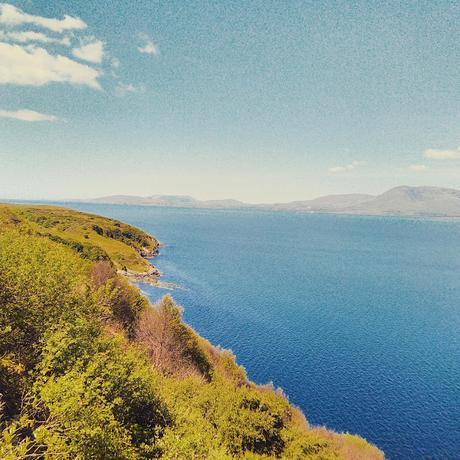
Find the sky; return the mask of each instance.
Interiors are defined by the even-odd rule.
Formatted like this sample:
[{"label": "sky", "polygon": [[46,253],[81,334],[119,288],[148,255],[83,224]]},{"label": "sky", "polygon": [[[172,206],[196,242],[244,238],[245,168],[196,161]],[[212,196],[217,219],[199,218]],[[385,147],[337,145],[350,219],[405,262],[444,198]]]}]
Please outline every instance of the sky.
[{"label": "sky", "polygon": [[460,188],[460,2],[443,0],[429,1],[278,1],[265,0],[239,1],[111,0],[100,2],[85,0],[71,1],[27,0],[0,4],[0,198],[41,199],[88,198],[116,194],[146,195],[161,194],[191,195],[200,199],[234,198],[249,202],[274,202],[307,199],[334,193],[379,193],[398,185],[427,185]]}]

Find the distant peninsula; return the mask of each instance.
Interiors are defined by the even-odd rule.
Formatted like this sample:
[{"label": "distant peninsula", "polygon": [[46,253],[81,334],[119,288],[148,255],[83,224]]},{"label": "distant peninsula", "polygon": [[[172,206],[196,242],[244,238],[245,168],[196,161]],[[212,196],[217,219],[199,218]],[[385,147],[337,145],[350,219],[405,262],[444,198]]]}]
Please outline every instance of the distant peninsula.
[{"label": "distant peninsula", "polygon": [[330,213],[360,215],[388,216],[441,217],[460,217],[460,190],[437,187],[422,187],[400,186],[391,189],[379,195],[359,194],[347,194],[323,196],[312,200],[295,201],[284,203],[260,204],[251,204],[232,199],[218,200],[199,200],[190,196],[174,195],[154,195],[145,197],[125,195],[116,195],[97,198],[85,201],[95,203],[186,208],[217,209],[257,209],[277,211],[288,211],[314,213]]}]

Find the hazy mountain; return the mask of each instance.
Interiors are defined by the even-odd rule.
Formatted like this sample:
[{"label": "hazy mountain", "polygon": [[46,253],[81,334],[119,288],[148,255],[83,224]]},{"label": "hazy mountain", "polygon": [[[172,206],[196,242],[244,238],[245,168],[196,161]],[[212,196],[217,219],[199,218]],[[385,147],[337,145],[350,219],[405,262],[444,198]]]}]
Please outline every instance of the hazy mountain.
[{"label": "hazy mountain", "polygon": [[435,187],[416,187],[400,186],[392,189],[380,195],[369,201],[345,208],[343,212],[360,214],[381,215],[437,216],[455,216],[460,217],[460,190]]},{"label": "hazy mountain", "polygon": [[306,212],[322,212],[352,214],[375,215],[437,216],[442,217],[460,217],[460,190],[432,187],[417,187],[401,186],[392,189],[378,196],[358,194],[329,195],[310,200],[271,204],[250,204],[231,199],[221,200],[198,200],[189,196],[156,195],[144,197],[120,195],[98,198],[90,201],[100,203],[195,208],[224,209],[232,209],[249,208]]},{"label": "hazy mountain", "polygon": [[198,208],[238,208],[247,207],[251,205],[232,199],[218,200],[198,200],[190,196],[182,195],[154,195],[145,197],[124,195],[113,195],[94,199],[89,201],[99,203],[116,204],[143,205],[173,207]]},{"label": "hazy mountain", "polygon": [[232,199],[226,199],[222,200],[210,200],[202,201],[194,200],[198,203],[203,207],[210,208],[224,208],[228,209],[233,208],[240,208],[251,207],[255,205],[253,205],[236,200]]},{"label": "hazy mountain", "polygon": [[360,194],[345,194],[343,195],[330,195],[317,198],[312,200],[298,201],[268,205],[267,206],[274,209],[287,210],[326,212],[337,211],[337,210],[361,204],[370,201],[376,197],[372,195]]}]

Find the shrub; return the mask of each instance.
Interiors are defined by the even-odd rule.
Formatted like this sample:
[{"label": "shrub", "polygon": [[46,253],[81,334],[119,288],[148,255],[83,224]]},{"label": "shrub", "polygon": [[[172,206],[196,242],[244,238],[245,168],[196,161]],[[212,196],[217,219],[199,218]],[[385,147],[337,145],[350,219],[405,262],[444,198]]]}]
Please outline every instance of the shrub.
[{"label": "shrub", "polygon": [[164,429],[171,422],[169,413],[157,390],[157,378],[150,366],[139,353],[125,347],[123,337],[106,335],[102,328],[79,319],[75,324],[61,324],[47,339],[38,370],[39,376],[33,387],[31,406],[39,409],[42,417],[55,422],[41,427],[40,438],[51,452],[65,450],[71,458],[133,458],[140,455],[144,458],[159,452],[156,444]]}]

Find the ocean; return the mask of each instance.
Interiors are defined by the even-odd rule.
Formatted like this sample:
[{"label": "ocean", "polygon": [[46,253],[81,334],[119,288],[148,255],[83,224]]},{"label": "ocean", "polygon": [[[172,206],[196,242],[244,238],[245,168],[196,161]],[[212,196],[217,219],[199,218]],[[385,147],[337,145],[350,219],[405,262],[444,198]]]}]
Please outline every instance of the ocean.
[{"label": "ocean", "polygon": [[460,221],[371,217],[255,211],[183,209],[67,203],[70,207],[119,219],[137,226],[156,236],[162,243],[161,254],[152,261],[163,273],[163,280],[177,284],[178,288],[171,290],[140,286],[153,302],[168,293],[184,307],[184,320],[214,344],[232,349],[252,380],[282,388],[291,402],[301,408],[311,424],[359,434],[383,449],[388,459],[460,459]]}]

